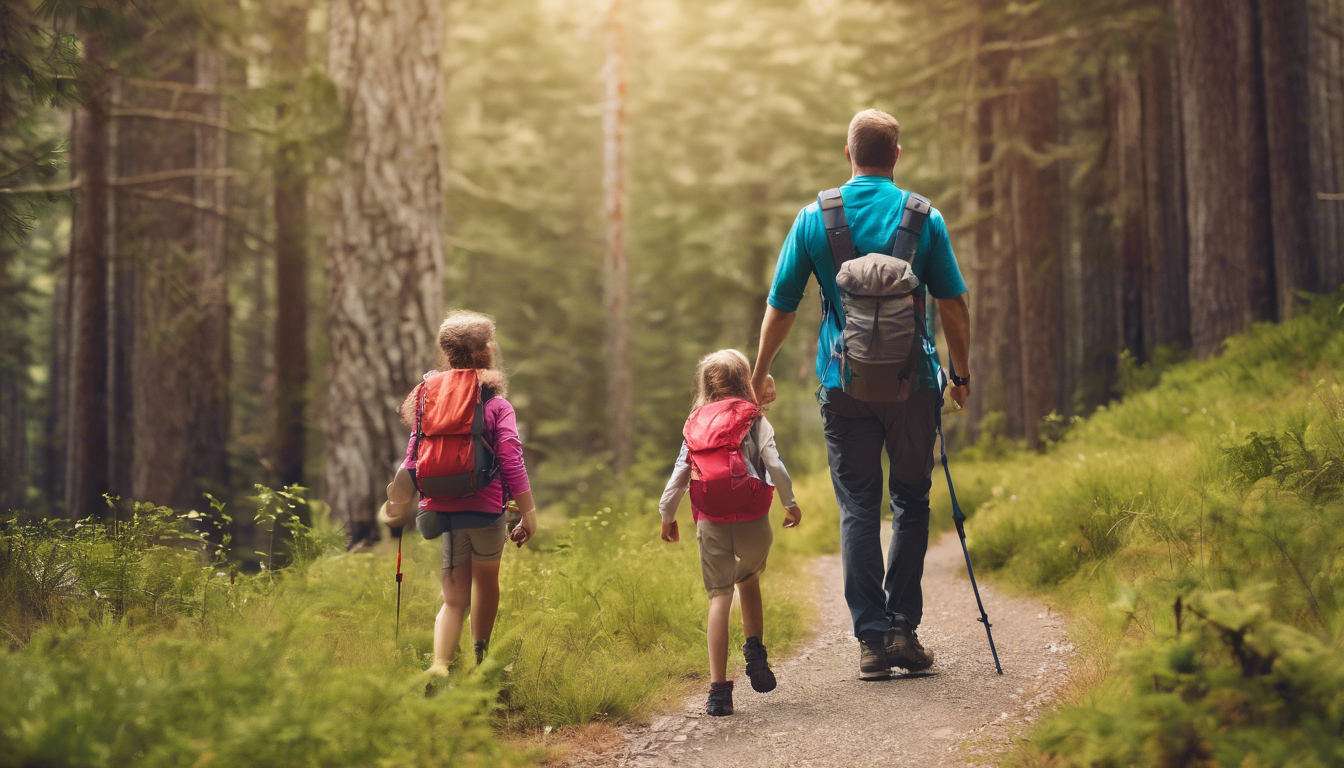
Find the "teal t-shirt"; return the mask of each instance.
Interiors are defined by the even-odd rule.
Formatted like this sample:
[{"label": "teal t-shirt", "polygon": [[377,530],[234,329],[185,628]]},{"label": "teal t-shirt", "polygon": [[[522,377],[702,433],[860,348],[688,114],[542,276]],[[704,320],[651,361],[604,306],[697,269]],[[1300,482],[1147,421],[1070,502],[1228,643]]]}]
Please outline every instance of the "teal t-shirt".
[{"label": "teal t-shirt", "polygon": [[[814,201],[799,213],[781,249],[768,302],[772,307],[785,312],[796,312],[810,277],[815,275],[822,291],[824,313],[818,340],[816,372],[824,388],[841,388],[840,365],[833,352],[844,326],[834,264],[826,236],[819,205]],[[858,254],[891,252],[907,194],[886,177],[859,176],[852,179],[841,188],[852,240]],[[952,250],[943,217],[937,209],[932,209],[924,227],[912,266],[926,293],[936,299],[950,299],[967,292],[967,288]],[[918,389],[937,388],[938,362],[937,352],[931,340],[925,344],[930,364],[921,374]]]}]

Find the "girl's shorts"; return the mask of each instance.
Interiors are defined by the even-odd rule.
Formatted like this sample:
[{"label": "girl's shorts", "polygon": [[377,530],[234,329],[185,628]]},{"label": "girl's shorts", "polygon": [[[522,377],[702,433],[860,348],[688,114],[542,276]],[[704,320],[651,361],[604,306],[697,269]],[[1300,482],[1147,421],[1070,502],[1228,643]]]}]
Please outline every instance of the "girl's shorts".
[{"label": "girl's shorts", "polygon": [[504,516],[500,514],[494,524],[480,528],[469,528],[445,531],[441,537],[443,544],[443,569],[449,569],[474,562],[488,562],[500,560],[507,536]]},{"label": "girl's shorts", "polygon": [[697,532],[704,585],[710,597],[732,594],[735,585],[763,572],[773,540],[769,514],[754,520],[743,522],[718,522],[702,519],[697,522]]}]

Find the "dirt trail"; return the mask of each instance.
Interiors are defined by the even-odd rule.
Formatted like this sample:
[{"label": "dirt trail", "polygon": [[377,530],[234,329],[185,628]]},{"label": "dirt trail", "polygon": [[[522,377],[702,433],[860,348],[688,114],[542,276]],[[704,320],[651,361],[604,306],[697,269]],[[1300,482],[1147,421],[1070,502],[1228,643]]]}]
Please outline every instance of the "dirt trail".
[{"label": "dirt trail", "polygon": [[929,551],[924,580],[926,612],[920,631],[921,641],[938,656],[931,673],[879,682],[860,682],[857,678],[857,646],[842,593],[839,556],[820,558],[813,564],[817,576],[818,622],[815,635],[791,657],[772,660],[780,686],[770,694],[755,694],[743,674],[735,681],[735,715],[724,719],[704,716],[704,693],[689,697],[681,711],[656,718],[650,725],[623,728],[624,745],[583,765],[631,768],[674,766],[829,768],[872,765],[933,767],[987,765],[1008,746],[1009,740],[1040,713],[1065,680],[1071,651],[1062,617],[1031,599],[1010,596],[981,584],[1005,675],[996,676],[955,534],[946,535]]}]

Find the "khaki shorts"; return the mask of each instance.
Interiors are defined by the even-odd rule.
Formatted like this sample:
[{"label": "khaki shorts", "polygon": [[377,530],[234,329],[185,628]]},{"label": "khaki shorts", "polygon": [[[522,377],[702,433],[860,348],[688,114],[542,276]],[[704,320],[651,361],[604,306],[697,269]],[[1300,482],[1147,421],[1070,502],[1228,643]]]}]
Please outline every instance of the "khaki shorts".
[{"label": "khaki shorts", "polygon": [[769,514],[755,520],[735,523],[718,522],[702,519],[697,522],[697,532],[704,585],[710,597],[714,597],[732,593],[735,584],[748,580],[764,570],[773,539]]},{"label": "khaki shorts", "polygon": [[441,537],[443,544],[443,568],[448,569],[475,562],[489,562],[501,559],[502,553],[507,536],[505,522],[502,514],[495,523],[483,528],[471,528],[445,531]]}]

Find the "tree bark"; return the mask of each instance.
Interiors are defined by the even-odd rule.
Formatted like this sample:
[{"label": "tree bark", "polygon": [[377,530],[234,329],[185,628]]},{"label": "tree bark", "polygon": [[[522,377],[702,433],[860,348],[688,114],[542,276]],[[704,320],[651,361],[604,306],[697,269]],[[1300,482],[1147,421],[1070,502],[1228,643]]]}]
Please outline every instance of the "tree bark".
[{"label": "tree bark", "polygon": [[[275,476],[279,485],[304,484],[306,390],[309,376],[307,333],[308,298],[307,245],[308,240],[307,197],[308,182],[302,156],[302,146],[295,136],[277,146],[274,180],[276,307],[274,357],[276,375]],[[276,76],[291,82],[300,77],[306,62],[307,12],[303,5],[293,4],[285,7],[279,20],[275,61]],[[286,117],[286,106],[277,108],[282,126]]]},{"label": "tree bark", "polygon": [[100,515],[106,509],[102,497],[108,491],[107,334],[108,300],[108,245],[111,235],[108,228],[108,157],[109,125],[107,63],[104,41],[96,30],[81,31],[89,77],[82,106],[76,110],[73,141],[73,167],[83,186],[75,204],[71,250],[73,287],[71,341],[72,388],[70,426],[65,480],[67,514],[76,519]]},{"label": "tree bark", "polygon": [[438,0],[336,0],[330,5],[329,70],[348,115],[346,161],[335,178],[328,240],[330,381],[328,393],[325,494],[337,518],[345,522],[353,546],[377,538],[374,501],[404,452],[407,431],[398,418],[398,405],[433,363],[433,332],[442,318],[443,249],[439,130],[443,100],[443,78],[440,65],[442,14]]},{"label": "tree bark", "polygon": [[1064,350],[1060,340],[1064,338],[1063,265],[1060,224],[1063,219],[1060,171],[1056,161],[1044,156],[1054,150],[1059,136],[1059,94],[1057,81],[1045,77],[1016,82],[1010,108],[1011,134],[1026,147],[1010,159],[1011,187],[1009,206],[1017,267],[1019,327],[1019,347],[1021,351],[1024,433],[1030,444],[1038,445],[1040,421],[1052,412],[1063,410]]},{"label": "tree bark", "polygon": [[1275,289],[1272,258],[1273,244],[1266,201],[1270,199],[1265,131],[1264,97],[1257,37],[1257,17],[1253,0],[1176,0],[1190,234],[1190,261],[1189,276],[1193,346],[1198,355],[1215,353],[1224,338],[1245,329],[1252,321],[1274,318]]},{"label": "tree bark", "polygon": [[1309,74],[1309,122],[1311,135],[1309,154],[1311,170],[1312,249],[1316,255],[1317,279],[1322,290],[1335,290],[1344,284],[1344,200],[1328,197],[1344,194],[1344,94],[1344,7],[1336,0],[1310,0]]},{"label": "tree bark", "polygon": [[[109,486],[113,495],[129,498],[134,495],[133,476],[134,449],[136,438],[134,426],[134,350],[136,334],[136,258],[133,246],[118,248],[115,238],[110,244],[111,276],[109,320]],[[111,154],[118,166],[118,173],[124,172],[126,161],[118,150],[123,136],[122,121],[114,118],[111,129]],[[111,86],[111,102],[114,112],[121,104],[126,87],[119,77]],[[113,216],[123,213],[124,197],[113,192]],[[150,139],[147,135],[138,137],[131,133],[132,147],[141,146]],[[113,230],[118,228],[114,219]]]},{"label": "tree bark", "polygon": [[[1004,133],[1009,101],[1006,97],[990,96],[979,99],[976,108],[979,168],[967,206],[969,214],[977,222],[973,230],[974,264],[972,275],[972,310],[971,359],[972,375],[976,379],[975,394],[970,401],[970,413],[978,430],[1019,438],[1026,434],[1022,418],[1022,360],[1018,343],[1019,332],[1017,262],[1012,230],[1002,211],[1009,202],[1008,185],[1010,175],[996,160],[997,138]],[[997,72],[989,71],[981,88],[990,89],[1000,86]]]},{"label": "tree bark", "polygon": [[1283,319],[1291,315],[1299,291],[1318,289],[1317,264],[1311,253],[1311,214],[1312,210],[1308,78],[1309,17],[1307,0],[1257,0],[1260,14],[1261,43],[1265,88],[1266,135],[1269,161],[1270,199],[1269,213],[1272,217],[1273,250],[1279,317]]},{"label": "tree bark", "polygon": [[50,360],[43,413],[44,435],[38,448],[39,462],[38,487],[55,508],[63,508],[65,501],[65,476],[67,465],[71,386],[71,314],[73,278],[72,271],[72,260],[68,254],[61,262],[53,293],[49,340]]},{"label": "tree bark", "polygon": [[1160,42],[1144,50],[1140,80],[1144,177],[1145,246],[1142,281],[1143,311],[1143,333],[1146,355],[1149,360],[1160,347],[1187,349],[1191,346],[1188,265],[1187,211],[1179,92],[1176,86],[1176,59],[1173,46]]},{"label": "tree bark", "polygon": [[[1117,71],[1113,85],[1113,105],[1112,145],[1114,152],[1114,211],[1120,270],[1120,289],[1119,338],[1120,346],[1142,361],[1148,360],[1148,343],[1143,334],[1143,278],[1146,246],[1143,202],[1145,191],[1142,145],[1142,114],[1139,76],[1134,68],[1126,67]],[[1110,364],[1113,372],[1115,364],[1113,360]]]},{"label": "tree bark", "polygon": [[21,283],[12,279],[11,265],[17,252],[9,234],[0,234],[0,514],[24,508],[30,479],[30,454],[27,436],[29,419],[27,388],[30,351],[24,325],[27,313],[23,307]]},{"label": "tree bark", "polygon": [[1070,197],[1078,201],[1077,237],[1078,241],[1078,291],[1070,296],[1077,329],[1078,351],[1069,361],[1075,369],[1070,390],[1076,403],[1089,410],[1106,402],[1110,397],[1115,378],[1122,337],[1121,333],[1122,249],[1116,238],[1116,219],[1123,196],[1120,191],[1118,168],[1122,154],[1116,129],[1119,89],[1099,78],[1084,83],[1098,90],[1081,128],[1086,133],[1104,138],[1096,155],[1086,160],[1085,170],[1077,176]]},{"label": "tree bark", "polygon": [[625,249],[625,223],[626,209],[625,174],[626,96],[626,23],[623,0],[610,0],[606,28],[607,55],[604,74],[606,85],[603,125],[604,139],[604,179],[606,222],[605,302],[607,313],[607,337],[609,361],[609,399],[611,411],[611,442],[617,476],[622,477],[630,462],[630,417],[632,377],[629,344],[629,310],[628,265]]},{"label": "tree bark", "polygon": [[[151,34],[135,51],[127,66],[141,66],[156,82],[138,82],[123,89],[127,104],[152,110],[167,109],[203,117],[199,122],[165,121],[150,117],[120,117],[119,154],[122,175],[189,170],[211,172],[118,191],[119,247],[133,260],[136,322],[132,358],[132,493],[136,499],[177,508],[200,507],[203,492],[224,493],[228,484],[229,353],[225,223],[228,181],[220,172],[227,167],[227,133],[219,126],[224,117],[221,89],[225,60],[221,51]],[[190,205],[141,198],[141,191],[169,194]],[[166,83],[179,83],[192,88],[172,88]]]}]

